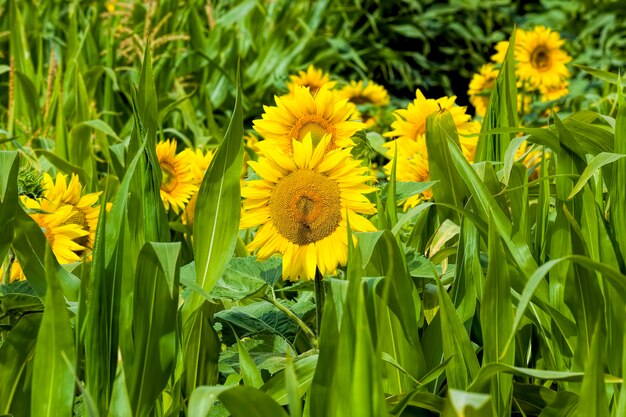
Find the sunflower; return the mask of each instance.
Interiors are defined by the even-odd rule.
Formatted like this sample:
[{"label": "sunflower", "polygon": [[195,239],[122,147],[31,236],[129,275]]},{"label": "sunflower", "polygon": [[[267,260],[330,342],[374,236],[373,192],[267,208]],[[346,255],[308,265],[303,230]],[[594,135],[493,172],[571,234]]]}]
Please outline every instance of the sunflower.
[{"label": "sunflower", "polygon": [[[456,97],[444,97],[437,99],[426,99],[419,89],[416,92],[416,99],[411,103],[409,103],[407,109],[400,109],[393,112],[394,116],[396,120],[391,124],[392,131],[384,134],[385,137],[396,137],[401,140],[424,141],[426,130],[426,120],[429,115],[442,109],[448,110],[453,118],[459,134],[463,134],[472,133],[473,126],[470,120],[470,116],[465,113],[466,107],[455,106],[454,104]],[[390,150],[389,142],[386,145]]]},{"label": "sunflower", "polygon": [[283,257],[283,278],[292,280],[303,279],[314,280],[317,267],[322,274],[333,273],[339,264],[345,265],[347,261],[347,220],[354,231],[375,231],[375,227],[362,214],[375,214],[375,207],[363,194],[372,192],[376,189],[366,183],[375,179],[366,173],[369,169],[362,166],[360,161],[352,159],[349,149],[337,149],[326,152],[331,139],[330,135],[324,135],[315,146],[312,135],[308,133],[301,142],[293,139],[293,158],[279,150],[264,153],[258,162],[250,161],[249,165],[263,179],[246,181],[241,193],[244,198],[241,225],[242,229],[260,225],[255,237],[248,247],[250,251],[258,249],[257,257],[262,260],[280,252]]},{"label": "sunflower", "polygon": [[519,31],[516,49],[517,69],[517,73],[520,78],[529,82],[531,86],[537,88],[541,86],[551,87],[560,85],[563,79],[569,78],[569,72],[565,64],[571,61],[571,57],[564,51],[561,48],[564,43],[557,32],[552,31],[544,26],[537,26],[533,30],[527,31]]},{"label": "sunflower", "polygon": [[349,85],[344,86],[338,93],[341,97],[346,98],[353,103],[357,105],[364,104],[371,104],[375,106],[386,106],[389,102],[389,96],[387,90],[382,86],[372,81],[368,81],[364,86],[363,81],[351,81]]},{"label": "sunflower", "polygon": [[[534,148],[529,149],[528,142],[524,141],[518,149],[515,154],[514,159],[517,161],[523,163],[530,171],[532,168],[532,172],[530,172],[529,179],[532,180],[539,178],[540,166],[543,161],[542,159],[543,155],[542,152]],[[547,153],[546,158],[550,156]]]},{"label": "sunflower", "polygon": [[[426,145],[425,141],[396,140],[390,143],[395,147],[397,144],[396,175],[397,182],[425,182],[429,181],[429,164]],[[432,195],[431,190],[427,190],[422,193],[410,197],[403,202],[403,208],[405,211],[410,208],[414,207],[421,201],[430,199]],[[385,170],[388,176],[390,176],[393,160],[385,166]],[[395,154],[395,148],[392,153]]]},{"label": "sunflower", "polygon": [[495,68],[493,64],[489,63],[484,65],[480,68],[478,73],[474,74],[470,82],[468,92],[470,102],[474,107],[476,111],[476,115],[481,116],[485,115],[487,106],[490,98],[490,94],[499,73],[499,70]]},{"label": "sunflower", "polygon": [[195,152],[189,149],[187,149],[180,153],[185,154],[185,158],[193,161],[191,168],[193,174],[193,178],[197,188],[186,205],[184,211],[183,222],[187,224],[193,224],[196,201],[197,201],[197,195],[205,173],[214,157],[214,152],[210,150],[204,152],[200,149],[196,149]]},{"label": "sunflower", "polygon": [[324,86],[331,90],[337,83],[329,80],[329,75],[324,73],[322,69],[316,69],[313,65],[309,65],[306,71],[299,71],[297,75],[290,75],[291,82],[288,82],[288,87],[291,95],[294,94],[297,86],[308,87],[312,95],[314,95]]},{"label": "sunflower", "polygon": [[89,231],[85,230],[84,226],[73,221],[76,214],[74,207],[70,205],[64,205],[59,207],[53,212],[44,212],[44,204],[26,197],[22,197],[23,204],[29,209],[38,211],[30,214],[31,218],[33,218],[41,228],[45,235],[50,245],[55,256],[60,264],[66,264],[79,261],[81,257],[77,254],[85,250],[85,246],[80,244],[81,238],[88,236]]},{"label": "sunflower", "polygon": [[563,80],[560,84],[553,86],[546,86],[544,85],[540,86],[541,98],[541,102],[546,102],[556,100],[563,97],[569,93],[569,83],[567,80]]},{"label": "sunflower", "polygon": [[157,144],[156,151],[159,164],[162,171],[162,180],[160,192],[161,197],[166,209],[172,208],[176,214],[183,209],[192,196],[198,189],[197,181],[194,177],[195,155],[190,151],[186,151],[176,154],[176,150],[177,144],[176,140],[167,140]]},{"label": "sunflower", "polygon": [[295,86],[293,95],[280,97],[275,97],[277,106],[265,106],[262,118],[253,121],[254,129],[265,138],[266,142],[288,154],[292,154],[292,140],[302,141],[306,134],[310,134],[315,146],[320,142],[324,135],[331,135],[327,150],[354,146],[351,137],[358,131],[364,128],[365,124],[351,119],[356,111],[356,107],[346,99],[342,99],[334,92],[323,86],[314,97],[307,87]]},{"label": "sunflower", "polygon": [[95,205],[102,192],[99,192],[82,195],[82,188],[78,176],[74,174],[71,175],[69,183],[67,183],[67,176],[58,173],[54,181],[49,174],[43,173],[42,185],[44,189],[43,197],[40,203],[40,208],[47,212],[55,212],[60,206],[70,205],[73,209],[73,214],[69,220],[70,222],[79,226],[89,233],[85,236],[76,242],[88,249],[92,250],[100,211],[100,206]]},{"label": "sunflower", "polygon": [[495,48],[496,50],[496,54],[492,55],[491,58],[494,63],[498,64],[502,64],[504,61],[509,45],[509,41],[501,41],[496,44]]}]

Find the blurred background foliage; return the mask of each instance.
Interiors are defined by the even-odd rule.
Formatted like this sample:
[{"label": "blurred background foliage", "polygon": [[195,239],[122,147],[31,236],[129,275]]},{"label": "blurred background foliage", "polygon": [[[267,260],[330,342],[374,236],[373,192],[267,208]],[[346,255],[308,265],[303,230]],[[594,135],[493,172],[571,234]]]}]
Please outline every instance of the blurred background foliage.
[{"label": "blurred background foliage", "polygon": [[[20,136],[23,142],[55,135],[45,117],[53,113],[56,73],[65,72],[61,87],[65,116],[71,116],[69,91],[72,87],[72,66],[75,60],[89,99],[91,118],[101,118],[123,137],[131,130],[131,83],[137,83],[144,38],[150,39],[154,55],[159,110],[163,115],[163,133],[192,144],[217,143],[221,140],[219,129],[234,104],[234,74],[237,60],[241,58],[243,73],[244,120],[248,122],[262,112],[262,105],[272,103],[272,95],[282,91],[289,74],[312,63],[346,80],[357,74],[385,85],[395,97],[412,97],[416,88],[424,89],[428,97],[457,94],[459,105],[468,105],[466,93],[470,77],[492,55],[494,43],[508,38],[514,25],[525,27],[543,24],[559,32],[567,41],[567,49],[576,59],[574,63],[615,72],[626,63],[626,11],[617,1],[495,1],[461,0],[440,1],[322,0],[314,2],[281,0],[220,0],[127,2],[123,0],[75,1],[24,1],[0,1],[0,51],[8,51],[11,42],[33,57],[31,61],[16,62],[20,87],[28,91],[27,119],[17,118],[5,136]],[[602,96],[602,84],[577,71],[570,87],[581,108],[584,99],[599,100]],[[9,56],[0,56],[0,118],[7,120]]]}]

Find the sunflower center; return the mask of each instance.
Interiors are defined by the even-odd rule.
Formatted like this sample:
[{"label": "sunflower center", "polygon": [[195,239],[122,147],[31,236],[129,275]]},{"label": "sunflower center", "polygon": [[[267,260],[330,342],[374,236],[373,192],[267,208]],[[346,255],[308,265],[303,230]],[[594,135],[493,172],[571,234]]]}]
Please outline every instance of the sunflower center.
[{"label": "sunflower center", "polygon": [[302,141],[307,133],[311,133],[313,147],[315,147],[322,139],[324,135],[329,134],[333,135],[335,131],[332,125],[326,120],[320,116],[316,115],[306,115],[298,120],[293,127],[290,133],[291,137],[296,139]]},{"label": "sunflower center", "polygon": [[319,173],[309,170],[300,170],[292,173],[278,182],[272,192],[270,199],[270,212],[275,226],[280,234],[291,242],[301,246],[316,242],[332,234],[337,228],[341,220],[341,203],[339,187],[335,181]]},{"label": "sunflower center", "polygon": [[532,52],[531,57],[531,65],[535,68],[540,71],[547,71],[551,66],[550,52],[547,48],[543,46],[539,46]]},{"label": "sunflower center", "polygon": [[368,103],[373,103],[373,101],[368,97],[362,95],[358,95],[351,98],[350,99],[351,102],[358,105]]},{"label": "sunflower center", "polygon": [[161,162],[160,166],[162,171],[162,181],[161,188],[165,191],[170,192],[174,190],[178,185],[178,181],[175,169],[169,163],[165,162]]}]

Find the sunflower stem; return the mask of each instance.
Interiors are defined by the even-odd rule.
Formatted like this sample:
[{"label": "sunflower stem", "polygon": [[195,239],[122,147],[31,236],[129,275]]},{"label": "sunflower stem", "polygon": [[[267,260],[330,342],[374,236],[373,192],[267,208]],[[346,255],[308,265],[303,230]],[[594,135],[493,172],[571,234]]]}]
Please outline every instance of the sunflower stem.
[{"label": "sunflower stem", "polygon": [[315,286],[316,313],[316,322],[318,335],[320,334],[321,328],[322,318],[322,314],[324,306],[325,298],[324,285],[323,280],[324,278],[318,268],[316,271],[314,282]]},{"label": "sunflower stem", "polygon": [[265,299],[277,308],[284,313],[298,325],[302,330],[310,341],[313,347],[317,347],[317,339],[314,333],[299,317],[286,307],[276,300],[273,293],[271,297],[264,297]]}]

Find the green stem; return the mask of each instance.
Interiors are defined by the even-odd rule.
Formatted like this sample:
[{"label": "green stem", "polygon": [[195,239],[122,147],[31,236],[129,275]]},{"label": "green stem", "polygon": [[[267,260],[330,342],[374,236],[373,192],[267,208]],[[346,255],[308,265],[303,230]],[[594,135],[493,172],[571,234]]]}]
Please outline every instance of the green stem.
[{"label": "green stem", "polygon": [[316,317],[317,331],[319,336],[321,329],[322,317],[323,307],[324,309],[325,296],[323,279],[325,278],[323,276],[317,268],[314,281],[315,287],[316,313]]},{"label": "green stem", "polygon": [[272,304],[277,308],[284,313],[298,325],[306,335],[314,347],[317,347],[317,339],[313,331],[295,314],[275,299],[273,295],[270,297],[265,297],[266,300]]}]

